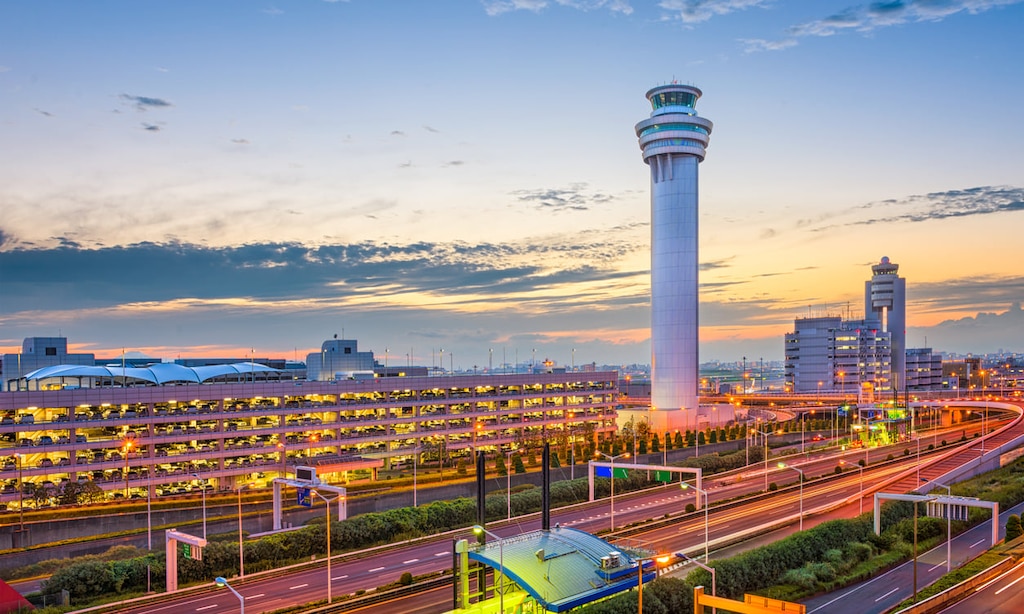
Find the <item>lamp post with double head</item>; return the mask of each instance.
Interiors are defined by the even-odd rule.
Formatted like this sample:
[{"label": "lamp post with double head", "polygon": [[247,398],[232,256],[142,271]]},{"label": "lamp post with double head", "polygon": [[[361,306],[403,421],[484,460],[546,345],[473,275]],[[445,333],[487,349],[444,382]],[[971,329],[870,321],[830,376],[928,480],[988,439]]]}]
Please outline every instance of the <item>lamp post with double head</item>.
[{"label": "lamp post with double head", "polygon": [[217,577],[215,580],[217,586],[226,587],[238,598],[240,605],[240,614],[245,614],[245,601],[244,597],[233,588],[224,577]]},{"label": "lamp post with double head", "polygon": [[804,471],[795,467],[794,467],[781,462],[777,464],[779,468],[787,468],[799,473],[800,484],[799,485],[799,502],[800,506],[799,525],[799,530],[803,531],[803,485],[805,476]]},{"label": "lamp post with double head", "polygon": [[610,530],[614,533],[614,481],[615,477],[614,464],[615,460],[622,458],[627,458],[631,455],[629,453],[625,453],[613,456],[597,450],[597,454],[609,460],[611,465],[610,470],[611,477],[610,478]]},{"label": "lamp post with double head", "polygon": [[[499,604],[500,612],[504,614],[505,574],[503,560],[503,539],[480,525],[474,525],[472,528],[473,533],[478,536],[482,535],[486,535],[498,540],[499,550],[499,572],[501,576],[500,580],[499,595]],[[481,592],[484,587],[480,587]]]},{"label": "lamp post with double head", "polygon": [[709,505],[708,492],[694,485],[692,485],[686,482],[681,482],[681,488],[685,490],[691,488],[692,488],[704,497],[705,543],[705,561],[709,561]]},{"label": "lamp post with double head", "polygon": [[506,464],[505,464],[507,483],[506,493],[507,503],[507,520],[510,521],[511,517],[511,471],[512,473],[511,459],[512,455],[522,451],[515,449],[514,450],[510,450],[505,453],[506,457]]}]

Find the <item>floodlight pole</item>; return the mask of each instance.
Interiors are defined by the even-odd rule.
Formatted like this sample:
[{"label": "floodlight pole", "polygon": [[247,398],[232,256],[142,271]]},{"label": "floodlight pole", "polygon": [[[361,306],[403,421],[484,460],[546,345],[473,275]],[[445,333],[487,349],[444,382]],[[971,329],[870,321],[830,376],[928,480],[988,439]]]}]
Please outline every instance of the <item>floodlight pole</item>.
[{"label": "floodlight pole", "polygon": [[704,497],[705,535],[705,561],[709,561],[709,524],[708,520],[709,506],[708,492],[696,486],[688,484],[687,482],[682,482],[681,487],[683,489],[694,488],[698,493]]},{"label": "floodlight pole", "polygon": [[[947,559],[946,559],[947,575],[951,570],[951,504],[947,502],[945,508],[945,514],[947,518]],[[951,499],[951,487],[933,480],[931,483],[947,490],[947,496]]]},{"label": "floodlight pole", "polygon": [[755,429],[754,432],[764,436],[764,461],[765,467],[764,472],[765,488],[765,492],[768,493],[768,463],[769,453],[768,440],[769,432],[762,432]]},{"label": "floodlight pole", "polygon": [[202,478],[196,473],[191,473],[192,476],[201,482],[202,490],[203,521],[203,538],[207,539],[207,519],[206,496],[206,480]]},{"label": "floodlight pole", "polygon": [[327,597],[329,606],[332,602],[332,582],[331,559],[331,526],[330,503],[341,499],[342,495],[338,495],[332,499],[325,497],[313,488],[311,494],[320,498],[325,501],[326,521],[326,536],[327,558]]}]

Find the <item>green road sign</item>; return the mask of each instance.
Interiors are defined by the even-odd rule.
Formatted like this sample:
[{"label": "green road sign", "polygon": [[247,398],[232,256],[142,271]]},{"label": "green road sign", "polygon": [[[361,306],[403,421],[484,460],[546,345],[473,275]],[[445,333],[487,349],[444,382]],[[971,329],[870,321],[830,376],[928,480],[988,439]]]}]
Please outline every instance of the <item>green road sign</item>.
[{"label": "green road sign", "polygon": [[185,543],[184,545],[183,543],[183,553],[185,558],[192,558],[192,546],[189,544]]},{"label": "green road sign", "polygon": [[673,472],[669,471],[659,470],[655,472],[655,479],[656,481],[668,483],[673,481]]}]

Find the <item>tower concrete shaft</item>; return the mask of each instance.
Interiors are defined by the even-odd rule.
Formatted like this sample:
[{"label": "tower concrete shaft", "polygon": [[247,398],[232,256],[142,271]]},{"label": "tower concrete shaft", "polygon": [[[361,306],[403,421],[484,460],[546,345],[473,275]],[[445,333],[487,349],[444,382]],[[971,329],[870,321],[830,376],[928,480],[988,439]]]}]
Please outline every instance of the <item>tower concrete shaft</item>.
[{"label": "tower concrete shaft", "polygon": [[702,94],[700,89],[687,85],[671,84],[652,88],[646,95],[653,107],[650,118],[636,124],[636,130],[645,163],[649,164],[651,179],[651,277],[652,427],[657,430],[693,428],[697,424],[698,395],[698,164],[703,161],[713,125],[709,120],[696,116],[695,104]]},{"label": "tower concrete shaft", "polygon": [[905,389],[906,382],[906,280],[898,275],[899,265],[891,262],[888,257],[883,257],[879,263],[872,266],[872,278],[865,283],[865,319],[879,322],[882,331],[891,333],[892,344],[891,359],[891,370],[893,381],[883,388]]}]

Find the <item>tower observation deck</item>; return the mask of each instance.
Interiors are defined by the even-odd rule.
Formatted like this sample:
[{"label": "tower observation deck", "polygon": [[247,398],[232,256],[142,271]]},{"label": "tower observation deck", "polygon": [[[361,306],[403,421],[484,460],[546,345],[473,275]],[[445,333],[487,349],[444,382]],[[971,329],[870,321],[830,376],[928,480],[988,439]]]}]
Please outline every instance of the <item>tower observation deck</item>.
[{"label": "tower observation deck", "polygon": [[646,95],[653,108],[650,118],[639,122],[635,128],[644,161],[650,166],[651,186],[651,272],[652,428],[659,430],[692,428],[697,422],[698,398],[698,164],[704,160],[713,123],[696,115],[695,106],[703,92],[694,86],[673,83],[652,88]]}]

